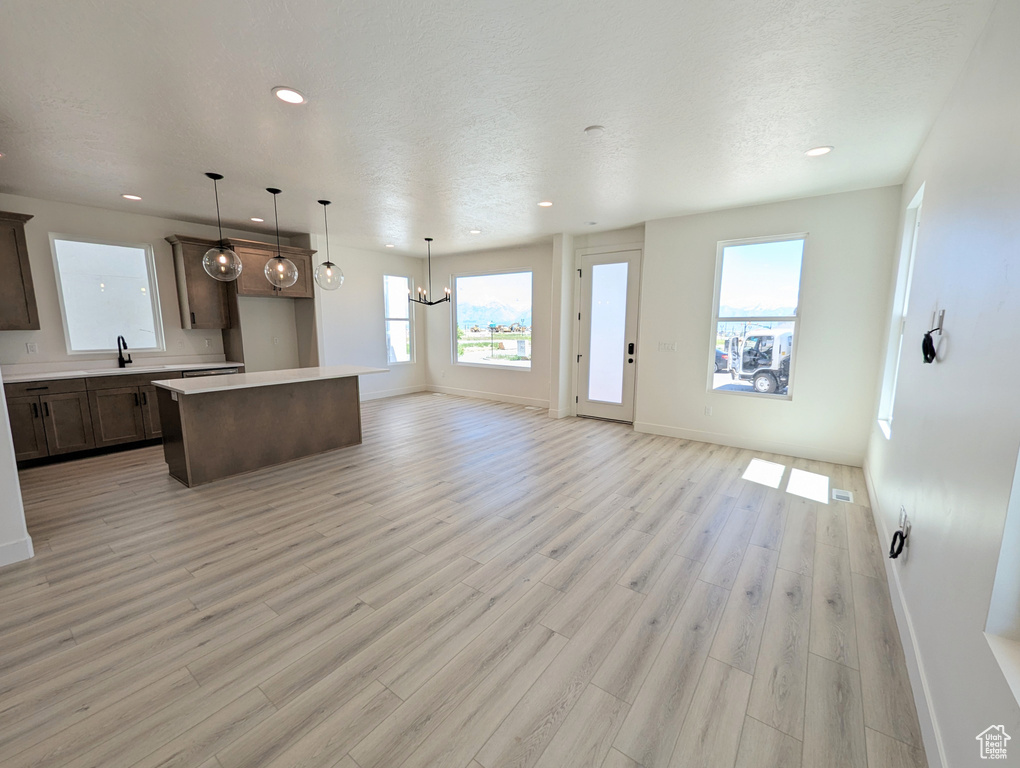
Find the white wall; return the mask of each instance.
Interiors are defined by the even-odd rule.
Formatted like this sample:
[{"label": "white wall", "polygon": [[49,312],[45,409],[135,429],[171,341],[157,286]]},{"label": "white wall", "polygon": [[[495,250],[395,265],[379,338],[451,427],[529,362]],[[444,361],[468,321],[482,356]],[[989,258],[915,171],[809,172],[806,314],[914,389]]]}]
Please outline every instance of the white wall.
[{"label": "white wall", "polygon": [[439,257],[432,260],[433,286],[437,296],[443,286],[453,287],[452,275],[505,271],[533,271],[532,369],[487,368],[477,365],[462,365],[454,362],[453,327],[450,303],[427,308],[417,307],[418,315],[428,314],[428,334],[427,379],[430,390],[461,395],[549,408],[551,359],[552,277],[553,248],[551,243]]},{"label": "white wall", "polygon": [[[154,358],[181,358],[199,361],[207,357],[212,361],[223,359],[222,334],[217,330],[183,330],[181,326],[171,246],[164,238],[175,233],[206,238],[217,238],[217,228],[168,219],[10,195],[0,193],[0,210],[31,214],[35,217],[26,224],[26,238],[41,326],[39,331],[5,331],[0,334],[0,362],[10,372],[12,364],[59,368],[112,360],[116,354],[67,355],[49,238],[49,232],[131,243],[149,243],[153,246],[166,349],[163,353],[132,354],[135,361]],[[224,230],[226,234],[251,239],[267,239],[248,232]],[[39,354],[27,354],[27,342],[38,343]],[[125,332],[129,345],[132,336]]]},{"label": "white wall", "polygon": [[[388,364],[386,358],[383,289],[383,274],[410,276],[415,284],[420,283],[423,267],[421,259],[386,253],[378,253],[336,246],[331,237],[330,258],[344,271],[345,283],[336,291],[323,291],[316,286],[320,364],[325,366],[347,364],[389,368],[389,373],[368,375],[360,378],[362,400],[425,390],[425,313],[418,307],[412,318],[415,358],[413,363]],[[324,258],[325,248],[321,236],[312,235],[312,247]]]},{"label": "white wall", "polygon": [[[963,75],[927,139],[903,188],[900,214],[923,182],[925,189],[902,362],[891,439],[872,428],[867,463],[880,525],[888,536],[903,504],[913,521],[909,559],[891,564],[893,594],[902,589],[901,630],[913,629],[903,643],[924,671],[924,687],[915,673],[915,695],[927,692],[935,724],[925,727],[928,758],[937,767],[940,749],[948,766],[978,765],[974,736],[991,724],[1002,724],[1013,737],[1006,765],[1020,764],[1020,711],[982,636],[1020,442],[1020,355],[1015,354],[1020,330],[1020,145],[1016,134],[1020,119],[1020,3],[999,1]],[[946,309],[944,359],[933,365],[922,364],[919,346],[934,307]]]},{"label": "white wall", "polygon": [[[5,405],[0,411],[0,567],[32,557],[34,553],[31,539],[28,534],[25,519],[8,412]],[[3,386],[2,374],[0,374],[0,392]]]},{"label": "white wall", "polygon": [[287,299],[275,297],[238,297],[239,320],[241,325],[245,372],[292,369],[300,367],[298,334],[295,313],[295,304],[307,302],[307,299]]},{"label": "white wall", "polygon": [[[873,385],[877,377],[886,320],[885,308],[893,256],[900,187],[889,187],[646,222],[639,333],[635,428],[644,431],[860,466],[863,459],[875,406]],[[707,391],[713,334],[711,326],[718,241],[787,234],[809,232],[805,245],[791,401]],[[676,351],[658,351],[658,342],[676,342]],[[712,406],[713,416],[705,415],[705,406]]]}]

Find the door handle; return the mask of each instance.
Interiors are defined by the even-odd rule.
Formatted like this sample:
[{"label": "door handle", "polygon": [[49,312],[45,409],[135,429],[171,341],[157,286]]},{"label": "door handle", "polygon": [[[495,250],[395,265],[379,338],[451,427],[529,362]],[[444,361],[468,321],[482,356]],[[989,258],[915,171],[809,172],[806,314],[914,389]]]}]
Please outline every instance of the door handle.
[{"label": "door handle", "polygon": [[635,351],[635,344],[632,342],[628,344],[628,355],[633,355]]}]

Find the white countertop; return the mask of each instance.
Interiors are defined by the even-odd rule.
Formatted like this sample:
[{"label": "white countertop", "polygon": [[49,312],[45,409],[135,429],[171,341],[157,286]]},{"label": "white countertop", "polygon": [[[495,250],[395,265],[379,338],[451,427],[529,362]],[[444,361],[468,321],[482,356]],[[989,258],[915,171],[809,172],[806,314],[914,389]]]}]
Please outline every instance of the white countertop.
[{"label": "white countertop", "polygon": [[388,369],[357,366],[333,366],[329,367],[316,367],[226,375],[167,380],[152,382],[155,386],[182,395],[187,395],[305,382],[351,377],[369,374],[388,372]]},{"label": "white countertop", "polygon": [[244,363],[228,362],[221,362],[185,363],[161,365],[129,365],[124,368],[95,369],[9,374],[3,374],[3,383],[12,383],[36,381],[44,381],[117,375],[136,374],[147,374],[165,372],[195,370],[207,370],[223,368],[244,368]]}]

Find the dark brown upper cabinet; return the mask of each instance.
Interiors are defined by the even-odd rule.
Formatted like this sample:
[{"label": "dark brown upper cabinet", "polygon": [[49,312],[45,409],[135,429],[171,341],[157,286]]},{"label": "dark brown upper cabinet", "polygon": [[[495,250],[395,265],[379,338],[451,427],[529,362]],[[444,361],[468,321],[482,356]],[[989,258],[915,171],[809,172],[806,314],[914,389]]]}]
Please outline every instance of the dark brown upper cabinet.
[{"label": "dark brown upper cabinet", "polygon": [[231,238],[227,242],[242,260],[242,272],[236,283],[238,296],[260,296],[290,298],[313,298],[313,257],[316,251],[288,246],[280,246],[279,253],[294,262],[298,270],[298,280],[294,285],[283,289],[278,289],[269,282],[265,275],[265,266],[270,259],[275,257],[278,249],[275,245],[259,242]]},{"label": "dark brown upper cabinet", "polygon": [[40,325],[25,236],[25,224],[33,215],[4,212],[0,212],[0,273],[3,277],[0,281],[0,330],[40,330]]},{"label": "dark brown upper cabinet", "polygon": [[210,277],[203,268],[202,261],[207,250],[214,245],[215,241],[173,235],[165,239],[173,246],[174,263],[181,315],[182,329],[225,329],[230,327],[227,284]]}]

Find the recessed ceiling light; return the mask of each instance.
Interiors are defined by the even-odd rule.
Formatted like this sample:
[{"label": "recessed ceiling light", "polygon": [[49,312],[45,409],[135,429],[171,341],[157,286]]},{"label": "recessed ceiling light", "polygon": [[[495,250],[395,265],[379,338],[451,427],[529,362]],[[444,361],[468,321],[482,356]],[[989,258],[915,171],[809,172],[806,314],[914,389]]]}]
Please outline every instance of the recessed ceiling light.
[{"label": "recessed ceiling light", "polygon": [[550,207],[554,204],[550,201],[542,201],[537,204],[541,207]]},{"label": "recessed ceiling light", "polygon": [[833,150],[833,146],[820,146],[808,150],[804,153],[810,157],[815,157],[825,155],[829,153]]},{"label": "recessed ceiling light", "polygon": [[273,88],[274,95],[279,99],[290,104],[302,104],[306,102],[305,96],[298,91],[292,88],[284,86],[280,86]]},{"label": "recessed ceiling light", "polygon": [[385,247],[389,248],[393,248],[396,246],[393,244],[389,243],[385,245]]},{"label": "recessed ceiling light", "polygon": [[473,229],[469,231],[469,233],[474,235],[481,234],[481,230],[477,229]]},{"label": "recessed ceiling light", "polygon": [[256,217],[252,217],[251,216],[250,221],[257,223],[262,223],[264,222],[264,218]]},{"label": "recessed ceiling light", "polygon": [[121,194],[122,198],[133,201],[139,201],[143,199],[140,196],[132,194]]},{"label": "recessed ceiling light", "polygon": [[600,137],[604,134],[605,130],[604,126],[598,125],[592,125],[584,128],[584,133],[589,136],[595,138]]}]

